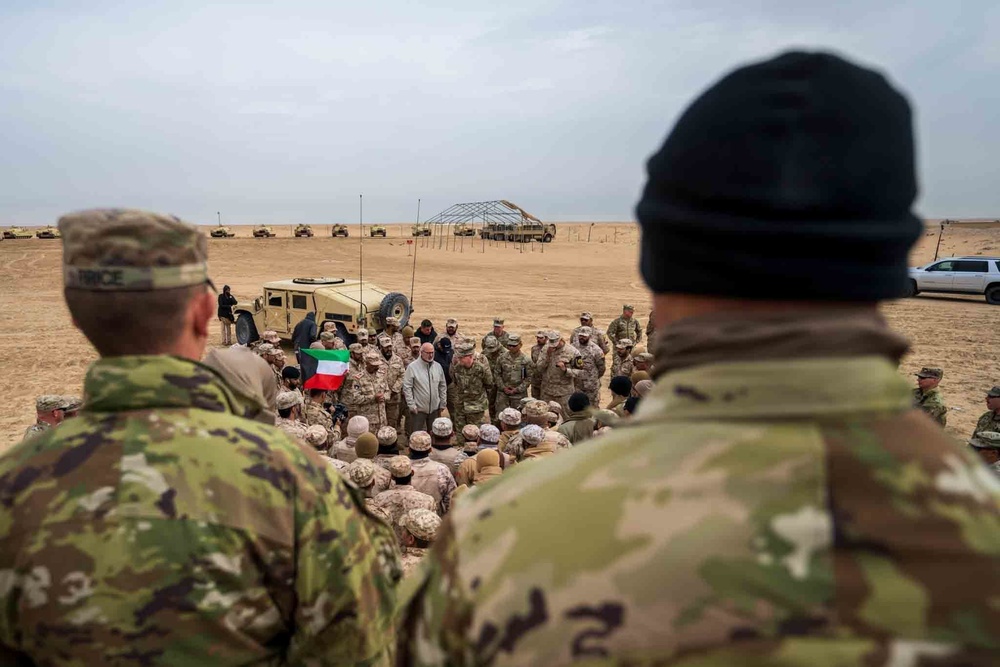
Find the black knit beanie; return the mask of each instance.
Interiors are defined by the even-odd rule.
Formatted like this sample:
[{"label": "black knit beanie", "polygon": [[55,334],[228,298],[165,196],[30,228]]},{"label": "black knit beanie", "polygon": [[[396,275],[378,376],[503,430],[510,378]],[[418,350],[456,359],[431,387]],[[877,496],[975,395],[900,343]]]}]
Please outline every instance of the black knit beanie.
[{"label": "black knit beanie", "polygon": [[765,299],[873,301],[905,295],[908,252],[922,230],[922,222],[909,210],[917,191],[910,109],[906,99],[879,74],[827,53],[792,52],[734,71],[706,91],[684,112],[662,147],[647,163],[648,181],[636,211],[642,230],[641,270],[646,283],[656,293],[681,293]]}]

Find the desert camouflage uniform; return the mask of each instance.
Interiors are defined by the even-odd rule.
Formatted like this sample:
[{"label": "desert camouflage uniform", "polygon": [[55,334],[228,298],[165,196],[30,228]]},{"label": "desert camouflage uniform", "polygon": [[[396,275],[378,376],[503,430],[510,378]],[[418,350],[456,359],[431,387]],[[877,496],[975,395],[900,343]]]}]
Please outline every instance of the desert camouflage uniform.
[{"label": "desert camouflage uniform", "polygon": [[[596,345],[605,354],[612,350],[612,346],[605,333],[595,327],[591,326],[592,332],[590,342]],[[574,347],[579,347],[579,331],[585,327],[581,325],[573,329],[569,341]]]},{"label": "desert camouflage uniform", "polygon": [[[541,370],[538,365],[541,355],[546,345],[539,345],[537,343],[530,348],[530,356],[533,366],[533,375],[531,379],[531,393],[534,398],[541,398]],[[513,407],[517,407],[515,404]]]},{"label": "desert camouflage uniform", "polygon": [[462,455],[462,450],[456,447],[440,448],[432,446],[428,458],[444,465],[454,474],[455,470],[457,466],[455,462],[456,457]]},{"label": "desert camouflage uniform", "polygon": [[[403,610],[401,627],[411,633],[401,660],[413,665],[566,665],[570,663],[650,665],[996,665],[1000,656],[1000,628],[994,575],[969,576],[997,570],[1000,491],[994,476],[968,451],[954,447],[937,426],[913,417],[911,392],[890,360],[874,356],[719,363],[677,370],[660,377],[630,425],[538,464],[521,465],[458,504],[411,590],[417,595]],[[584,535],[585,543],[567,542],[566,535]]]},{"label": "desert camouflage uniform", "polygon": [[393,487],[376,495],[371,501],[370,506],[375,509],[385,512],[389,517],[388,523],[393,529],[393,533],[398,543],[402,540],[401,531],[398,525],[399,518],[407,511],[411,509],[425,509],[436,512],[440,511],[439,503],[431,496],[416,489],[410,485],[404,485]]},{"label": "desert camouflage uniform", "polygon": [[[518,409],[520,405],[520,400],[526,397],[535,373],[534,361],[522,352],[513,355],[508,349],[499,355],[495,380],[498,388],[497,395],[496,410],[498,414],[504,409],[511,407]],[[514,388],[515,392],[509,395],[502,391],[507,387]]]},{"label": "desert camouflage uniform", "polygon": [[26,664],[96,665],[101,664],[340,664],[385,661],[392,658],[394,589],[401,572],[389,528],[362,510],[360,497],[327,468],[316,453],[298,445],[276,428],[236,416],[237,399],[217,374],[200,364],[173,357],[127,356],[96,361],[85,378],[86,407],[78,417],[8,451],[0,460],[0,654],[11,660],[6,647],[31,657]]},{"label": "desert camouflage uniform", "polygon": [[943,427],[946,426],[948,409],[944,401],[943,396],[939,389],[935,388],[924,392],[920,389],[916,387],[913,391],[915,405],[937,422]]},{"label": "desert camouflage uniform", "polygon": [[620,356],[616,350],[613,354],[611,377],[623,376],[630,377],[634,371],[634,363],[630,352],[624,359]]},{"label": "desert camouflage uniform", "polygon": [[620,316],[609,324],[607,331],[607,337],[613,347],[619,339],[627,338],[632,340],[635,345],[639,344],[642,339],[642,328],[638,321],[634,316],[628,319]]},{"label": "desert camouflage uniform", "polygon": [[518,463],[526,458],[526,452],[536,447],[548,450],[550,446],[554,449],[567,449],[572,447],[572,443],[562,434],[555,430],[550,430],[546,429],[546,439],[540,446],[533,446],[525,442],[522,435],[522,430],[520,429],[511,436],[503,446],[502,452]]},{"label": "desert camouflage uniform", "polygon": [[297,420],[283,418],[279,416],[276,419],[275,426],[280,429],[298,442],[306,445],[306,437],[307,425]]},{"label": "desert camouflage uniform", "polygon": [[402,363],[405,368],[413,358],[412,352],[401,332],[398,331],[391,335],[393,357],[398,359]]},{"label": "desert camouflage uniform", "polygon": [[[502,347],[498,347],[493,353],[485,351],[480,355],[489,367],[494,383],[487,388],[488,407],[488,411],[491,422],[495,421],[497,412],[496,404],[497,398],[497,388],[496,379],[498,375],[498,362],[501,355],[506,354],[506,349]],[[492,334],[487,335],[492,337]]]},{"label": "desert camouflage uniform", "polygon": [[318,424],[324,427],[329,434],[326,443],[327,450],[342,437],[341,431],[339,425],[334,425],[332,417],[322,404],[308,399],[307,398],[304,413],[304,421],[306,426]]},{"label": "desert camouflage uniform", "polygon": [[976,427],[974,428],[972,436],[976,437],[978,433],[983,431],[992,432],[1000,432],[1000,414],[993,411],[987,411],[978,418]]},{"label": "desert camouflage uniform", "polygon": [[375,373],[369,373],[364,364],[360,364],[360,369],[350,373],[350,387],[344,397],[344,402],[352,407],[351,416],[360,415],[366,417],[369,422],[369,431],[375,435],[381,426],[387,425],[385,401],[378,401],[375,397],[379,394],[386,398],[390,397],[386,380],[386,364],[381,364]]},{"label": "desert camouflage uniform", "polygon": [[[488,389],[494,384],[493,377],[488,362],[481,362],[477,359],[469,369],[457,364],[451,370],[452,385],[455,389],[455,411],[452,419],[455,431],[459,434],[466,424],[480,425],[489,421],[483,417],[488,408]],[[482,354],[478,356],[485,360]]]},{"label": "desert camouflage uniform", "polygon": [[423,559],[429,550],[425,548],[411,547],[401,547],[401,563],[404,578],[411,574]]},{"label": "desert camouflage uniform", "polygon": [[606,369],[604,354],[598,345],[591,341],[585,346],[576,346],[583,360],[582,373],[575,381],[575,390],[587,394],[590,399],[591,405],[595,407],[599,406],[599,398],[601,386],[600,378],[604,376]]},{"label": "desert camouflage uniform", "polygon": [[385,406],[386,424],[401,432],[399,424],[402,400],[402,391],[403,376],[405,372],[405,365],[400,357],[393,351],[392,356],[382,364],[381,369],[384,369],[387,390]]},{"label": "desert camouflage uniform", "polygon": [[413,488],[432,497],[436,504],[434,510],[442,516],[449,511],[451,494],[456,487],[454,477],[447,466],[429,458],[412,460],[413,476],[411,482]]},{"label": "desert camouflage uniform", "polygon": [[[576,348],[568,344],[564,344],[558,351],[548,346],[539,357],[538,367],[541,372],[541,401],[555,401],[561,404],[564,415],[570,411],[567,404],[568,397],[574,393],[576,380],[583,375],[583,371],[577,366],[576,358],[583,357]],[[564,364],[564,369],[557,366],[560,362]]]}]

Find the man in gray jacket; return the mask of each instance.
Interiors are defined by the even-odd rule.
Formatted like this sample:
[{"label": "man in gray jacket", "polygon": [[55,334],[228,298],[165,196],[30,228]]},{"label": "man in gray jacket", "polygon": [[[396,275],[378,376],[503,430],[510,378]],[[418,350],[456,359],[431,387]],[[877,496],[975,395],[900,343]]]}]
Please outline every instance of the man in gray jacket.
[{"label": "man in gray jacket", "polygon": [[446,403],[447,387],[443,369],[434,359],[434,346],[425,342],[420,349],[420,357],[407,366],[403,379],[403,394],[409,413],[407,421],[407,433],[411,434],[416,431],[430,431],[434,420],[439,417]]}]

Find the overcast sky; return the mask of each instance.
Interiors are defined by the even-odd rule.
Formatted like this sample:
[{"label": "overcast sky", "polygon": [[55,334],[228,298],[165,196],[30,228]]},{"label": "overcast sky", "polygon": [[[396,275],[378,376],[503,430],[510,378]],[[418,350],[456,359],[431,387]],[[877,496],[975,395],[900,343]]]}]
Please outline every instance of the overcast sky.
[{"label": "overcast sky", "polygon": [[927,217],[1000,216],[1000,4],[993,0],[940,1],[696,0],[676,2],[504,0],[239,3],[4,0],[0,3],[0,224],[49,222],[68,209],[114,205],[150,208],[208,224],[220,210],[225,223],[356,221],[359,192],[365,195],[365,221],[411,221],[420,196],[423,219],[456,202],[506,198],[544,219],[629,220],[644,178],[643,165],[692,96],[735,65],[795,47],[830,48],[885,71],[915,103],[922,192],[917,211]]}]

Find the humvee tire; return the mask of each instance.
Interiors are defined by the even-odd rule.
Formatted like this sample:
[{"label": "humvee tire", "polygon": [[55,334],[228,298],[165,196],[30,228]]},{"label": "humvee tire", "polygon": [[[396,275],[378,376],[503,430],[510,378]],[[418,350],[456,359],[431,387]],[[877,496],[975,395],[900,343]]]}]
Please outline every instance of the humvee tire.
[{"label": "humvee tire", "polygon": [[253,317],[250,313],[244,312],[237,317],[235,326],[237,343],[241,345],[247,345],[259,339],[259,335]]},{"label": "humvee tire", "polygon": [[399,327],[401,328],[407,325],[411,310],[409,302],[407,298],[404,294],[397,292],[390,292],[383,297],[380,306],[379,313],[383,321],[389,317],[396,317],[399,321]]}]

